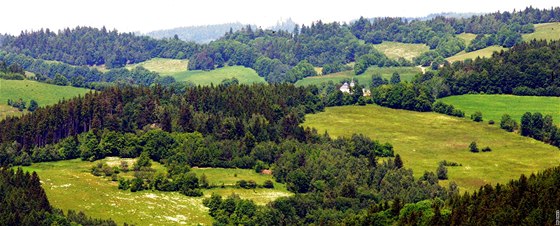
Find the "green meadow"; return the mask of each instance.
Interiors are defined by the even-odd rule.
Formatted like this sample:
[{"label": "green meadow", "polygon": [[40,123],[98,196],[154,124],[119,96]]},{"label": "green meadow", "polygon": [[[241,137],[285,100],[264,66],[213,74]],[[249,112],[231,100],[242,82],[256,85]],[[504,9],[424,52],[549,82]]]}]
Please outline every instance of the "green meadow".
[{"label": "green meadow", "polygon": [[[121,161],[128,161],[130,166],[136,160],[111,157],[94,162],[82,161],[78,159],[53,162],[36,163],[28,167],[24,167],[24,170],[37,172],[50,202],[54,207],[66,210],[70,209],[81,211],[92,217],[106,219],[110,218],[114,220],[120,225],[124,223],[139,225],[211,225],[213,221],[202,201],[203,197],[188,197],[177,192],[146,191],[134,192],[119,190],[117,183],[112,181],[108,178],[95,176],[90,173],[91,167],[95,165],[100,161],[105,162],[111,166],[120,164]],[[274,183],[275,189],[258,188],[254,189],[245,189],[228,186],[209,189],[203,189],[204,197],[208,197],[213,193],[228,196],[234,194],[238,195],[242,198],[254,200],[258,205],[263,205],[277,198],[291,195],[282,184]],[[261,185],[265,180],[273,180],[271,175],[263,175],[256,173],[252,170],[230,169],[220,169],[192,168],[198,176],[205,174],[210,184],[218,184],[233,185],[238,179],[254,180]],[[152,166],[156,171],[166,171],[165,167],[153,161]],[[119,176],[127,178],[133,177],[133,172],[119,173]]]},{"label": "green meadow", "polygon": [[7,105],[8,99],[17,100],[21,98],[23,100],[29,105],[29,101],[32,99],[38,102],[39,106],[45,106],[58,103],[62,98],[69,99],[79,95],[83,95],[91,91],[83,88],[78,88],[70,86],[60,86],[28,80],[6,80],[0,79],[0,119],[1,119],[7,116],[19,115],[23,114],[17,110]]},{"label": "green meadow", "polygon": [[545,115],[552,115],[555,123],[560,125],[560,97],[521,96],[507,95],[495,95],[473,94],[466,95],[452,96],[439,99],[445,103],[454,105],[458,109],[463,110],[467,116],[479,110],[483,115],[483,121],[494,120],[498,125],[503,114],[509,114],[514,119],[519,122],[522,115],[527,112],[539,112]]},{"label": "green meadow", "polygon": [[468,52],[462,51],[453,56],[446,58],[447,61],[452,62],[459,61],[463,61],[467,59],[474,59],[478,57],[483,58],[487,58],[491,57],[494,52],[508,49],[500,46],[490,46],[479,50]]},{"label": "green meadow", "polygon": [[556,22],[557,23],[551,23],[535,24],[535,32],[527,34],[523,34],[522,36],[524,41],[529,41],[535,39],[539,40],[543,39],[550,40],[559,40],[560,38],[560,23]]},{"label": "green meadow", "polygon": [[[447,185],[451,181],[455,181],[462,191],[474,191],[484,184],[506,183],[510,180],[518,178],[522,174],[528,174],[560,165],[560,149],[535,140],[502,130],[498,126],[485,123],[477,123],[467,119],[448,116],[431,112],[419,112],[391,109],[374,105],[360,106],[328,107],[324,112],[306,115],[306,120],[302,126],[317,128],[321,134],[327,131],[333,137],[350,136],[354,133],[361,133],[379,141],[391,143],[394,147],[395,152],[402,156],[405,167],[413,169],[415,177],[419,177],[426,171],[435,172],[439,162],[445,160],[459,163],[463,166],[448,167],[449,181],[439,181],[443,185]],[[479,148],[490,147],[492,152],[471,153],[468,149],[469,144],[474,141],[478,143]]]},{"label": "green meadow", "polygon": [[407,43],[393,42],[385,41],[380,44],[373,45],[376,49],[385,54],[388,58],[393,59],[397,59],[402,57],[410,61],[414,58],[419,56],[423,53],[429,51],[429,46],[422,44],[415,44]]},{"label": "green meadow", "polygon": [[216,70],[206,71],[199,70],[187,71],[185,70],[181,72],[175,73],[169,76],[174,77],[178,81],[188,81],[193,83],[197,85],[208,85],[212,84],[216,85],[221,83],[225,79],[237,78],[241,84],[266,83],[263,77],[258,76],[255,70],[241,66],[226,66],[226,67],[215,69]]}]

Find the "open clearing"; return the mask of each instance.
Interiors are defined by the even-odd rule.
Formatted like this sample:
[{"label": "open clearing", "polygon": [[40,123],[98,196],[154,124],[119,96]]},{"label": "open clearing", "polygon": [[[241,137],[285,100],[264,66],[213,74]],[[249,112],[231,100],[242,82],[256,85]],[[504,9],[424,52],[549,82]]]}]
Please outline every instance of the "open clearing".
[{"label": "open clearing", "polygon": [[557,23],[551,23],[535,24],[535,31],[534,33],[524,34],[522,36],[524,41],[529,41],[535,39],[539,40],[543,39],[550,40],[559,40],[560,38],[560,23],[556,22]]},{"label": "open clearing", "polygon": [[482,112],[484,121],[494,120],[498,125],[503,114],[507,113],[515,120],[519,122],[523,114],[527,112],[539,112],[545,115],[549,114],[552,115],[555,123],[560,125],[560,97],[521,96],[507,95],[495,95],[469,94],[468,95],[452,96],[439,99],[445,103],[454,105],[457,108],[464,111],[467,116],[469,116],[475,112],[478,111]]},{"label": "open clearing", "polygon": [[459,61],[463,61],[467,59],[474,59],[478,57],[483,58],[488,58],[492,56],[493,52],[498,51],[504,50],[508,49],[500,46],[490,46],[476,51],[468,52],[462,51],[453,56],[446,58],[446,60],[450,62]]},{"label": "open clearing", "polygon": [[[212,220],[202,202],[203,197],[188,197],[177,192],[144,191],[134,192],[118,190],[117,182],[113,182],[106,178],[93,176],[89,170],[98,162],[89,162],[77,159],[53,162],[36,163],[29,167],[24,167],[24,171],[37,171],[51,205],[64,210],[71,209],[81,211],[92,217],[108,219],[114,219],[120,226],[124,223],[140,225],[178,225],[182,224],[191,225],[210,225]],[[234,193],[245,199],[252,199],[258,204],[262,205],[277,198],[291,195],[285,189],[284,185],[275,183],[275,189],[258,188],[254,189],[244,189],[231,187],[207,189],[203,191],[205,197],[209,197],[213,192],[227,197]],[[229,178],[229,169],[192,169],[200,176],[203,170],[211,185],[221,181],[237,181]],[[237,174],[238,178],[253,178],[259,183],[267,179],[272,180],[272,176],[258,174],[251,170],[245,170],[231,169]],[[163,166],[153,161],[153,168],[157,170],[166,170]],[[102,160],[109,163],[122,161],[118,158],[109,158]],[[131,159],[124,159],[131,162]]]},{"label": "open clearing", "polygon": [[401,57],[405,58],[409,61],[425,52],[429,51],[429,46],[422,44],[415,44],[407,43],[393,42],[385,41],[380,44],[373,45],[375,48],[385,54],[388,58],[393,59],[397,59]]},{"label": "open clearing", "polygon": [[173,77],[178,81],[188,81],[193,83],[197,85],[208,85],[212,84],[217,85],[221,83],[225,79],[230,79],[234,77],[238,79],[241,84],[266,83],[263,77],[258,76],[255,70],[241,66],[226,66],[228,67],[219,68],[214,70],[208,71],[197,70],[191,71],[183,71],[169,75]]},{"label": "open clearing", "polygon": [[[560,149],[535,140],[502,130],[496,125],[489,125],[485,123],[478,123],[465,119],[434,113],[425,113],[385,108],[374,105],[354,106],[332,107],[326,108],[325,112],[306,115],[306,120],[303,126],[317,128],[321,135],[326,129],[332,137],[345,136],[350,136],[354,133],[361,133],[379,141],[392,143],[396,153],[402,155],[405,167],[412,168],[416,177],[420,177],[426,170],[435,172],[439,162],[443,160],[457,162],[463,165],[456,167],[448,167],[448,177],[459,185],[462,191],[473,191],[487,183],[505,183],[512,179],[516,179],[522,174],[527,174],[560,165]],[[481,153],[471,153],[468,149],[468,145],[475,140],[480,148],[489,146],[493,152]],[[441,181],[441,185],[447,185],[450,181]]]},{"label": "open clearing", "polygon": [[172,75],[176,73],[182,72],[187,70],[188,64],[188,60],[171,59],[159,58],[155,58],[136,64],[126,66],[127,69],[131,69],[136,67],[141,66],[148,70],[156,72],[163,76]]},{"label": "open clearing", "polygon": [[318,85],[332,80],[335,84],[340,83],[344,80],[349,80],[353,78],[360,84],[368,86],[371,82],[372,75],[377,74],[381,74],[382,77],[389,80],[394,72],[400,73],[401,81],[412,81],[416,75],[422,73],[421,69],[417,67],[379,67],[375,66],[373,67],[369,67],[363,74],[355,76],[353,70],[340,72],[331,74],[308,77],[298,81],[294,84],[297,86]]},{"label": "open clearing", "polygon": [[476,34],[470,33],[462,33],[458,35],[457,36],[457,37],[463,40],[466,46],[470,45],[471,42],[476,38]]},{"label": "open clearing", "polygon": [[1,119],[9,115],[18,115],[22,114],[18,110],[7,105],[7,99],[17,100],[21,98],[25,101],[28,107],[30,99],[33,99],[38,102],[39,106],[45,106],[58,103],[60,99],[66,98],[68,99],[79,95],[83,95],[91,90],[67,86],[60,86],[28,80],[6,80],[0,79],[0,119]]}]

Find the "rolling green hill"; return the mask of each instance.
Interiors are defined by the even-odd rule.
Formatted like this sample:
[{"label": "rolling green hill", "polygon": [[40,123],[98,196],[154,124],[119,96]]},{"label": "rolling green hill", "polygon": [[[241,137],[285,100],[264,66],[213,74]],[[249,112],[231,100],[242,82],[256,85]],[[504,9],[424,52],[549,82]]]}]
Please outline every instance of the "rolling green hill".
[{"label": "rolling green hill", "polygon": [[394,72],[398,72],[401,77],[401,81],[412,81],[416,75],[421,73],[421,69],[417,67],[378,67],[374,66],[367,69],[366,72],[361,75],[355,76],[353,70],[340,72],[326,75],[315,76],[311,77],[307,77],[303,79],[296,82],[295,85],[297,86],[318,85],[324,82],[332,81],[335,83],[339,83],[345,79],[349,80],[353,78],[361,84],[364,85],[370,85],[372,75],[377,74],[381,74],[383,78],[389,80]]},{"label": "rolling green hill", "polygon": [[526,34],[522,35],[524,41],[529,41],[534,39],[541,40],[539,39],[555,40],[559,40],[560,38],[560,23],[556,22],[557,23],[551,23],[535,24],[535,32],[533,33]]},{"label": "rolling green hill", "polygon": [[[536,171],[560,165],[560,151],[554,147],[535,140],[502,130],[498,126],[485,123],[478,123],[465,119],[433,113],[425,113],[385,108],[374,105],[366,106],[350,106],[326,108],[325,112],[307,115],[303,126],[317,128],[320,134],[327,130],[332,137],[349,136],[354,133],[362,133],[374,139],[390,143],[394,146],[395,152],[401,155],[404,161],[404,166],[413,169],[415,177],[419,177],[426,171],[435,171],[439,162],[445,160],[459,163],[463,166],[447,167],[449,179],[456,182],[463,191],[473,191],[487,183],[505,183],[512,179],[517,178],[522,174],[529,174]],[[475,140],[480,148],[488,146],[493,150],[491,152],[471,153],[468,149],[468,145]],[[441,181],[445,185],[450,181]]]},{"label": "rolling green hill", "polygon": [[470,94],[468,95],[452,96],[439,99],[445,103],[454,105],[457,108],[464,111],[467,116],[472,114],[477,111],[482,112],[484,121],[493,120],[497,123],[499,123],[503,114],[507,113],[512,116],[512,118],[519,122],[522,115],[526,112],[539,112],[544,115],[548,114],[552,115],[555,122],[560,125],[560,97],[549,97],[527,96],[499,95],[492,95]]},{"label": "rolling green hill", "polygon": [[494,51],[499,51],[508,49],[500,46],[490,46],[476,51],[468,52],[462,51],[453,56],[446,58],[446,60],[450,62],[459,61],[463,61],[467,59],[474,59],[477,57],[482,57],[480,58],[487,57],[485,58],[491,57]]},{"label": "rolling green hill", "polygon": [[380,44],[373,45],[375,48],[385,54],[388,58],[393,59],[397,59],[402,57],[408,60],[412,60],[413,58],[418,56],[425,52],[429,51],[429,47],[424,44],[411,44],[407,43],[393,42],[386,41]]},{"label": "rolling green hill", "polygon": [[184,71],[172,74],[169,75],[173,77],[178,81],[188,81],[193,83],[197,85],[209,85],[212,83],[215,85],[219,84],[225,79],[229,79],[234,77],[238,79],[241,84],[266,83],[263,77],[258,76],[258,75],[253,69],[240,66],[229,66],[227,67],[219,68],[214,70],[208,71],[197,70],[193,71]]},{"label": "rolling green hill", "polygon": [[[111,218],[121,225],[125,222],[129,224],[142,225],[179,225],[183,224],[190,225],[210,225],[213,221],[202,201],[203,197],[188,197],[177,192],[145,191],[134,192],[119,190],[117,183],[107,178],[93,176],[90,172],[97,162],[90,162],[77,159],[54,162],[35,163],[29,167],[23,167],[27,171],[37,171],[50,203],[54,207],[66,210],[71,209],[81,211],[92,217],[107,219]],[[283,184],[274,183],[275,189],[258,188],[254,189],[245,189],[232,187],[204,189],[204,197],[208,197],[213,193],[224,196],[228,196],[234,193],[245,199],[254,200],[258,205],[263,205],[277,198],[290,195]],[[273,180],[271,175],[259,175],[252,170],[228,169],[192,169],[199,176],[203,173],[207,176],[209,183],[219,185],[223,183],[227,185],[234,181],[243,179],[254,180],[261,185],[265,179]],[[110,165],[119,164],[122,159],[111,157],[101,161],[106,162]],[[153,168],[159,171],[167,170],[161,165],[153,161]],[[133,177],[133,172],[129,171],[124,177]]]},{"label": "rolling green hill", "polygon": [[19,112],[13,112],[14,108],[7,106],[7,100],[10,99],[15,100],[22,98],[28,104],[31,99],[37,100],[39,106],[43,106],[55,104],[60,100],[64,98],[68,99],[79,95],[83,95],[91,90],[67,86],[59,86],[28,80],[4,80],[0,79],[0,107],[0,119],[8,115],[15,115],[22,114]]}]

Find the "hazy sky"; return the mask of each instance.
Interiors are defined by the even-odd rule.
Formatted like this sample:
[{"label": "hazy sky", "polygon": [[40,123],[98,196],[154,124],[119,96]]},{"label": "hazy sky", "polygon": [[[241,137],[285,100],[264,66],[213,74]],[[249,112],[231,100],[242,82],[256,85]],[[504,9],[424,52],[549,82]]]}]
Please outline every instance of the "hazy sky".
[{"label": "hazy sky", "polygon": [[515,9],[522,9],[531,5],[537,8],[549,8],[553,6],[560,6],[557,0],[460,0],[386,0],[382,1],[372,0],[340,0],[336,1],[296,0],[276,0],[272,1],[242,0],[199,0],[193,1],[149,0],[8,0],[0,3],[0,33],[18,34],[23,30],[36,30],[42,28],[49,28],[54,31],[65,27],[86,26],[116,28],[120,31],[138,31],[145,32],[155,30],[184,26],[236,22],[255,24],[264,27],[273,25],[280,19],[292,18],[296,23],[307,24],[320,19],[326,22],[335,21],[349,21],[361,17],[399,16],[406,17],[416,17],[425,16],[431,13],[448,12],[480,12],[511,11]]}]

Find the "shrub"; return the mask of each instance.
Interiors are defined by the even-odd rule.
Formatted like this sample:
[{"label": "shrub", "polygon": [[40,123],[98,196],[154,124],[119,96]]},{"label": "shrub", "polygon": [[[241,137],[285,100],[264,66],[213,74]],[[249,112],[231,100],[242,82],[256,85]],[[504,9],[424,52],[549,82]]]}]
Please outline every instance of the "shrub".
[{"label": "shrub", "polygon": [[488,124],[490,125],[494,125],[496,123],[492,120],[489,120]]},{"label": "shrub", "polygon": [[240,180],[236,182],[236,186],[240,187],[241,188],[246,188],[247,186],[247,181],[243,180]]},{"label": "shrub", "polygon": [[474,140],[473,142],[471,142],[469,146],[469,150],[474,153],[480,152],[479,151],[479,150],[477,146],[477,144]]},{"label": "shrub", "polygon": [[480,111],[479,111],[475,112],[475,113],[471,115],[471,119],[476,122],[481,122],[483,121],[482,114]]},{"label": "shrub", "polygon": [[484,148],[480,151],[485,152],[491,152],[492,151],[490,147],[489,148],[488,146]]},{"label": "shrub", "polygon": [[448,178],[447,173],[447,169],[443,164],[439,164],[438,168],[437,169],[437,175],[439,180],[447,180]]},{"label": "shrub", "polygon": [[438,164],[443,164],[445,166],[462,166],[462,164],[455,162],[444,160],[442,161]]},{"label": "shrub", "polygon": [[264,181],[263,187],[266,188],[274,188],[274,185],[272,181],[271,180],[268,180]]}]

